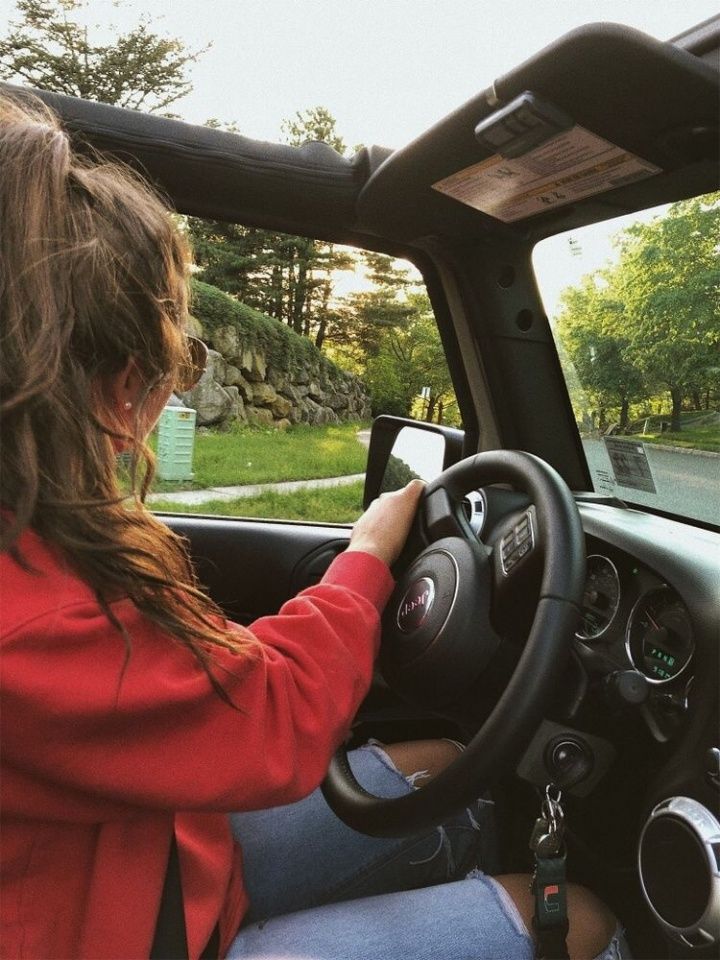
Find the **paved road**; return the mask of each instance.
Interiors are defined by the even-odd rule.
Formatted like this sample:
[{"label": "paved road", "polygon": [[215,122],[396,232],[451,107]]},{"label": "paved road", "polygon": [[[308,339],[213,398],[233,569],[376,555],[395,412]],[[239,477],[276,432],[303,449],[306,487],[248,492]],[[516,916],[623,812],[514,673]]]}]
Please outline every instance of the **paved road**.
[{"label": "paved road", "polygon": [[[582,442],[597,490],[611,494],[629,502],[652,507],[707,522],[720,523],[720,454],[703,451],[691,451],[680,448],[650,444],[641,444],[645,452],[656,494],[617,484],[604,440],[586,440]],[[623,442],[636,446],[633,442],[628,440]]]}]

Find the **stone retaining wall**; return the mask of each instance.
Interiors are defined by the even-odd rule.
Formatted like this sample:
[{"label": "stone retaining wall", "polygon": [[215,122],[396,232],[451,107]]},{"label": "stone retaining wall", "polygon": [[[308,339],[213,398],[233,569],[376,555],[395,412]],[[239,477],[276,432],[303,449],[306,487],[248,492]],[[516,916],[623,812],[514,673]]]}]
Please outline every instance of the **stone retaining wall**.
[{"label": "stone retaining wall", "polygon": [[[197,426],[223,425],[235,421],[252,425],[273,426],[283,429],[295,423],[324,424],[370,418],[370,400],[362,382],[359,378],[336,367],[319,354],[315,360],[306,362],[293,372],[272,368],[261,351],[244,346],[234,326],[230,325],[212,330],[212,337],[202,336],[211,347],[207,369],[194,389],[180,395],[182,402],[197,411]],[[203,334],[199,328],[194,333]]]}]

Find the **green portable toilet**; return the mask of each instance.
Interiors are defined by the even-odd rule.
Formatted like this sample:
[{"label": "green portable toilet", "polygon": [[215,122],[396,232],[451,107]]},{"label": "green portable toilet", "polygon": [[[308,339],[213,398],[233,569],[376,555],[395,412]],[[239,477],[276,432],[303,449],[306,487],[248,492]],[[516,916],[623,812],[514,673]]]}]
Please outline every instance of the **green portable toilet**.
[{"label": "green portable toilet", "polygon": [[158,423],[157,464],[157,475],[160,480],[181,481],[193,479],[192,463],[195,434],[196,411],[182,406],[165,406]]}]

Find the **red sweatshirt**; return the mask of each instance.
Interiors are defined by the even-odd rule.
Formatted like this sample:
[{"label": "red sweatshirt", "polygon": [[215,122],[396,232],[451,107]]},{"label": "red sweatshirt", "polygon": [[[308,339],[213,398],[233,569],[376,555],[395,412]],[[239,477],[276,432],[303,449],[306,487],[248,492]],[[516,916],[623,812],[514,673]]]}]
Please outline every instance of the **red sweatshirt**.
[{"label": "red sweatshirt", "polygon": [[230,708],[215,693],[191,653],[141,616],[130,600],[119,600],[112,609],[132,638],[132,653],[121,681],[125,641],[102,612],[92,592],[35,534],[25,533],[19,546],[40,575],[26,572],[6,554],[0,555],[0,632],[2,853],[0,954],[5,958],[80,958],[132,960],[149,956],[173,829],[178,841],[190,959],[199,956],[219,919],[223,955],[247,910],[239,851],[232,841],[226,813],[288,803],[309,794],[319,783],[369,685],[379,636],[379,614],[393,587],[389,570],[378,558],[354,551],[335,559],[322,582],[285,604],[278,615],[258,620],[251,629],[264,646],[264,656],[252,659],[220,650],[217,675],[239,710]]}]

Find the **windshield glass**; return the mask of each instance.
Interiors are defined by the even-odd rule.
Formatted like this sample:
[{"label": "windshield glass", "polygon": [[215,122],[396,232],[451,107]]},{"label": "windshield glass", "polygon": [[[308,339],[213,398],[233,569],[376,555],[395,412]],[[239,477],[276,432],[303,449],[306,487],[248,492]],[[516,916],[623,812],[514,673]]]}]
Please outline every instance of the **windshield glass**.
[{"label": "windshield glass", "polygon": [[720,192],[578,229],[540,242],[534,252],[534,266],[556,343],[595,491],[621,498],[627,502],[719,525],[718,481],[720,477]]}]

